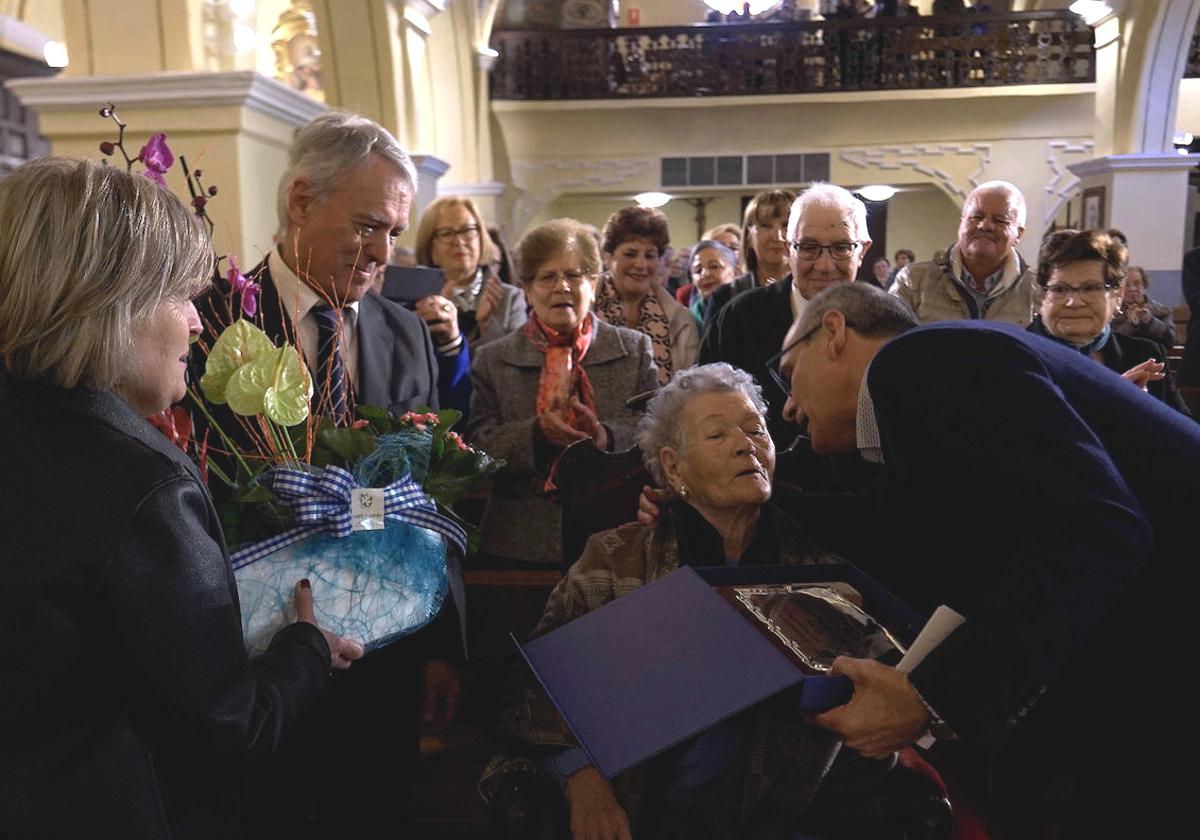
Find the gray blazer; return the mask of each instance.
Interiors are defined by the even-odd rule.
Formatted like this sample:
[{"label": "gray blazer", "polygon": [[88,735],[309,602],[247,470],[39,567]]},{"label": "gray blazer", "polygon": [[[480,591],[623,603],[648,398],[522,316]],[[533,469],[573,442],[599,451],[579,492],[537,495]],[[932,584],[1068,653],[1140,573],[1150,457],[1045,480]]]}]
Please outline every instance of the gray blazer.
[{"label": "gray blazer", "polygon": [[[507,559],[556,565],[561,564],[561,509],[558,503],[533,492],[546,476],[535,464],[533,444],[537,392],[544,357],[520,330],[482,347],[474,357],[471,372],[473,390],[467,439],[508,464],[495,478],[481,524],[482,549],[489,554]],[[614,450],[626,449],[633,444],[638,417],[627,409],[624,402],[635,394],[658,387],[649,337],[639,332],[606,324],[596,317],[594,340],[582,363],[594,388],[599,418],[609,430]]]},{"label": "gray blazer", "polygon": [[527,320],[525,296],[521,288],[503,283],[503,297],[483,328],[478,331],[478,335],[471,338],[470,345],[473,353],[477,348],[510,334],[525,324]]}]

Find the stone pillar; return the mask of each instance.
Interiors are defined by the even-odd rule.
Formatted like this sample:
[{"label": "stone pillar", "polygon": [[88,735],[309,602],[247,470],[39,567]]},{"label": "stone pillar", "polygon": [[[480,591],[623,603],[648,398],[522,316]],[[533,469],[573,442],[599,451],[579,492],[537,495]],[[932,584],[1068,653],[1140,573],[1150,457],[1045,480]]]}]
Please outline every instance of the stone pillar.
[{"label": "stone pillar", "polygon": [[1200,156],[1126,154],[1106,156],[1068,165],[1069,170],[1080,178],[1083,225],[1102,228],[1118,228],[1128,236],[1132,262],[1145,267],[1150,275],[1154,298],[1173,307],[1183,302],[1180,283],[1182,256],[1191,244],[1191,199],[1188,183],[1188,171],[1200,161]]},{"label": "stone pillar", "polygon": [[[125,145],[130,154],[135,156],[150,134],[163,131],[175,156],[186,156],[190,167],[204,171],[204,185],[216,185],[220,191],[208,206],[215,224],[214,245],[219,254],[236,254],[240,266],[253,266],[269,251],[279,225],[275,196],[294,132],[324,110],[325,106],[278,82],[248,70],[221,73],[158,73],[149,75],[76,77],[13,80],[7,85],[25,106],[38,113],[42,133],[50,142],[53,153],[82,158],[101,159],[100,142],[117,138],[117,126],[97,113],[105,103],[113,102],[126,126]],[[189,196],[178,161],[167,177],[169,187],[186,202]]]},{"label": "stone pillar", "polygon": [[418,154],[412,156],[418,172],[418,190],[412,207],[410,228],[414,232],[421,215],[425,209],[439,194],[439,179],[449,170],[450,165],[445,161],[433,155],[422,155]]},{"label": "stone pillar", "polygon": [[1115,13],[1095,25],[1097,71],[1095,101],[1095,152],[1099,157],[1067,166],[1078,177],[1083,206],[1083,225],[1119,228],[1128,236],[1132,261],[1148,269],[1155,298],[1172,306],[1183,302],[1179,280],[1183,254],[1190,245],[1193,210],[1188,174],[1196,159],[1173,154],[1179,86],[1200,8],[1200,0],[1142,0],[1135,2],[1114,2]]}]

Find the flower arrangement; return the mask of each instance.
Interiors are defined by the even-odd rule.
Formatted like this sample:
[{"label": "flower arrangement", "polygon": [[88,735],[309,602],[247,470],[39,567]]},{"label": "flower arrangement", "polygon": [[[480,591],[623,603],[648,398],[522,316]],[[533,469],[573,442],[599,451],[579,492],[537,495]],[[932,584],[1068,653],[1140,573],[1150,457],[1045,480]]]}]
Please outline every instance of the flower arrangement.
[{"label": "flower arrangement", "polygon": [[[448,591],[461,598],[460,559],[478,539],[471,528],[452,512],[454,503],[504,465],[468,444],[452,429],[462,413],[422,409],[399,416],[367,405],[353,406],[337,423],[322,411],[332,404],[328,383],[315,382],[298,345],[274,342],[258,325],[260,284],[242,273],[231,254],[226,272],[215,277],[228,305],[221,324],[205,324],[212,341],[194,346],[190,399],[196,418],[178,405],[150,420],[179,447],[194,454],[206,483],[212,475],[220,482],[214,489],[243,606],[244,632],[252,651],[263,646],[286,615],[294,582],[304,576],[313,581],[318,621],[325,627],[375,646],[419,627],[437,613]],[[110,102],[99,113],[117,125],[117,138],[101,144],[101,153],[111,157],[119,151],[129,172],[139,163],[145,176],[165,187],[165,174],[176,161],[163,133],[154,134],[135,157],[124,146],[125,125]],[[195,214],[213,231],[206,207],[217,187],[203,188],[200,170],[192,171],[179,156]]]}]

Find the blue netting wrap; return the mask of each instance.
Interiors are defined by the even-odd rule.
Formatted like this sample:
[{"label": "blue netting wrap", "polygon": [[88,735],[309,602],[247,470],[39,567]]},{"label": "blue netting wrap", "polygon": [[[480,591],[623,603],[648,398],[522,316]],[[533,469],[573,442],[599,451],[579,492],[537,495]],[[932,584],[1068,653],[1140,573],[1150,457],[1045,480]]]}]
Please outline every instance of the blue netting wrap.
[{"label": "blue netting wrap", "polygon": [[242,611],[244,636],[251,655],[265,651],[274,633],[295,619],[293,593],[296,585],[303,577],[311,580],[317,623],[323,628],[361,642],[370,650],[415,631],[436,616],[447,593],[446,546],[441,536],[427,529],[389,520],[385,529],[357,531],[342,539],[322,534],[307,537],[235,571]]},{"label": "blue netting wrap", "polygon": [[373,487],[385,485],[411,471],[411,479],[418,484],[423,484],[428,473],[430,462],[432,433],[426,429],[406,428],[390,434],[379,436],[376,450],[359,460],[353,471],[355,478],[362,487]]}]

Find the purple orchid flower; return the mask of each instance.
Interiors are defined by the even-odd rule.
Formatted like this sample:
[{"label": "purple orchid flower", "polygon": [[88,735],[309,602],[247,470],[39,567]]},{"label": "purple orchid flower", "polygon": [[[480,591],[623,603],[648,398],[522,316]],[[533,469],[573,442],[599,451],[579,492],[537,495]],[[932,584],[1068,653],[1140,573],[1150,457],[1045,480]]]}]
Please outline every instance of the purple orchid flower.
[{"label": "purple orchid flower", "polygon": [[162,133],[156,133],[151,136],[139,153],[138,159],[145,165],[146,169],[144,175],[162,186],[166,187],[165,175],[174,162],[175,158],[166,142],[166,135]]},{"label": "purple orchid flower", "polygon": [[251,280],[241,273],[236,263],[235,257],[229,256],[230,267],[226,276],[233,291],[241,293],[241,307],[245,316],[253,318],[257,312],[258,302],[258,296],[261,290],[261,285]]}]

